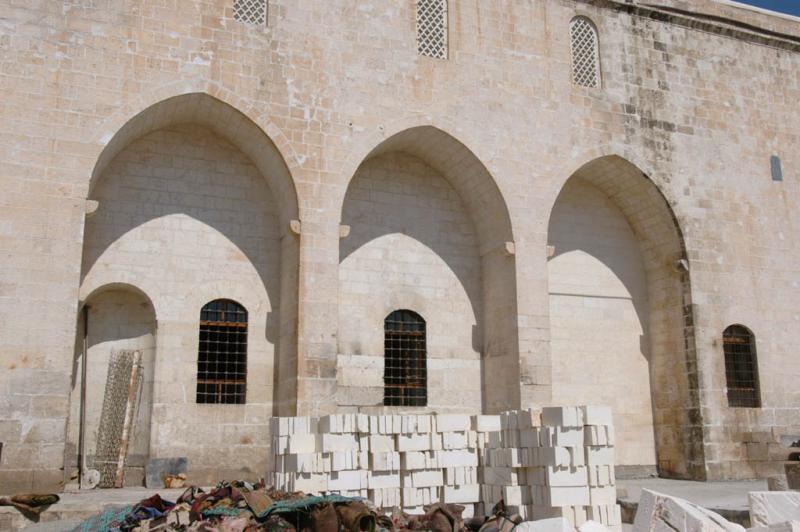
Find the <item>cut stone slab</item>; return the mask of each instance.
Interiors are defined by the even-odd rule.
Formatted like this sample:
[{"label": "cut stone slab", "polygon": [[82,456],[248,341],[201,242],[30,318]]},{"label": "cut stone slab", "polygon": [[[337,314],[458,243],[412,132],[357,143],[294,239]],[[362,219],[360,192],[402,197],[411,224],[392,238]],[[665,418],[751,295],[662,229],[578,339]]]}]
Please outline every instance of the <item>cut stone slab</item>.
[{"label": "cut stone slab", "polygon": [[179,457],[175,458],[154,458],[149,460],[146,467],[145,487],[150,488],[165,488],[163,479],[165,475],[171,475],[186,474],[188,467],[188,459],[185,457]]},{"label": "cut stone slab", "polygon": [[790,521],[788,522],[780,523],[767,526],[760,526],[749,528],[748,527],[747,532],[800,532],[800,521]]},{"label": "cut stone slab", "polygon": [[788,491],[774,491],[772,492],[750,492],[749,496],[751,523],[752,527],[760,527],[783,523],[791,521],[800,521],[800,492]]},{"label": "cut stone slab", "polygon": [[578,529],[579,532],[610,532],[609,528],[601,523],[592,520],[588,520],[579,526]]},{"label": "cut stone slab", "polygon": [[633,527],[634,532],[743,532],[746,530],[742,526],[728,521],[718,514],[682,499],[644,489],[641,495]]},{"label": "cut stone slab", "polygon": [[519,523],[514,529],[515,532],[575,532],[575,529],[566,518],[562,517],[557,518],[541,519],[541,520]]}]

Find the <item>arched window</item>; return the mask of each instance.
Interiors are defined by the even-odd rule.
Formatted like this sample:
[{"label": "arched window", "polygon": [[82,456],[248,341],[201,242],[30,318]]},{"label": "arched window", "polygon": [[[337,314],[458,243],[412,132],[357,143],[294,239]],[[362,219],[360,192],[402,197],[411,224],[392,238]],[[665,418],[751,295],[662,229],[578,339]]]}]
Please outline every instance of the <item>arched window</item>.
[{"label": "arched window", "polygon": [[426,327],[425,320],[415,312],[408,310],[396,310],[385,318],[384,329],[385,333],[384,406],[427,406]]},{"label": "arched window", "polygon": [[570,28],[572,63],[572,74],[573,82],[577,85],[593,88],[598,88],[600,84],[599,57],[599,43],[597,30],[593,23],[586,17],[579,16],[572,19],[570,23]]},{"label": "arched window", "polygon": [[419,54],[439,59],[447,59],[448,53],[448,32],[447,25],[448,17],[447,0],[417,0],[416,7],[417,46]]},{"label": "arched window", "polygon": [[760,395],[758,373],[755,338],[752,332],[744,326],[738,325],[731,325],[724,330],[723,337],[728,401],[730,407],[760,407]]},{"label": "arched window", "polygon": [[244,404],[246,395],[247,351],[247,311],[239,304],[231,300],[219,299],[206,304],[201,310],[200,321],[196,403],[217,404]]}]

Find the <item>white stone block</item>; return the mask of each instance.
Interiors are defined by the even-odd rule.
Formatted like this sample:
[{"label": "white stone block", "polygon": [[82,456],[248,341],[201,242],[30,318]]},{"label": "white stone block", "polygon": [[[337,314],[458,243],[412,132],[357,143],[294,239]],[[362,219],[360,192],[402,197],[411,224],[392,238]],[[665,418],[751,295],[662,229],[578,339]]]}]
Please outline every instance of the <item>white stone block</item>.
[{"label": "white stone block", "polygon": [[431,440],[434,434],[399,434],[397,437],[397,450],[401,452],[416,451],[424,451],[432,449]]},{"label": "white stone block", "polygon": [[564,517],[557,517],[524,522],[514,527],[514,532],[575,532],[575,530],[571,523]]},{"label": "white stone block", "polygon": [[581,407],[584,425],[613,425],[613,417],[611,408],[607,406],[586,405]]},{"label": "white stone block", "polygon": [[526,484],[526,476],[530,468],[492,467],[482,467],[482,483],[487,485],[504,486],[510,486]]},{"label": "white stone block", "polygon": [[527,486],[502,486],[502,498],[507,505],[517,506],[518,505],[527,505],[532,503],[531,487]]},{"label": "white stone block", "polygon": [[472,485],[448,486],[443,487],[444,497],[444,502],[449,503],[455,503],[459,504],[480,502],[480,486],[476,484]]},{"label": "white stone block", "polygon": [[614,452],[614,448],[606,446],[584,446],[585,454],[585,463],[590,466],[603,465],[614,465],[615,461]]},{"label": "white stone block", "polygon": [[471,429],[471,420],[469,415],[455,414],[440,414],[436,416],[436,432],[464,432]]},{"label": "white stone block", "polygon": [[469,450],[443,450],[441,451],[436,451],[436,456],[438,464],[438,467],[453,467],[474,466],[478,466],[478,457],[477,453]]},{"label": "white stone block", "polygon": [[442,444],[442,448],[446,450],[459,449],[468,449],[468,442],[467,431],[463,432],[441,432]]},{"label": "white stone block", "polygon": [[332,472],[328,481],[328,490],[360,490],[368,487],[368,471],[364,470],[356,470],[352,471],[344,471]]},{"label": "white stone block", "polygon": [[[314,453],[318,450],[317,441],[317,435],[313,434],[304,434],[298,433],[287,437],[287,443],[285,449],[288,454],[303,454]],[[327,450],[319,448],[318,449],[323,452]]]},{"label": "white stone block", "polygon": [[603,487],[589,487],[590,497],[590,505],[596,506],[611,505],[616,504],[617,498],[615,486],[607,486]]},{"label": "white stone block", "polygon": [[471,421],[471,426],[472,430],[485,433],[488,432],[501,431],[500,415],[473,415]]},{"label": "white stone block", "polygon": [[585,443],[584,431],[583,427],[543,427],[540,432],[540,442],[541,446],[582,447]]},{"label": "white stone block", "polygon": [[542,501],[544,506],[585,506],[590,504],[590,494],[588,486],[567,487],[553,486],[543,487],[542,493],[543,497]]},{"label": "white stone block", "polygon": [[694,532],[744,532],[744,528],[737,524],[731,523],[718,514],[679,498],[643,489],[639,502],[633,526],[633,532],[667,531]]},{"label": "white stone block", "polygon": [[395,436],[386,434],[372,434],[368,437],[369,445],[369,451],[372,453],[383,453],[395,451]]},{"label": "white stone block", "polygon": [[346,451],[360,451],[359,437],[355,434],[330,434],[322,433],[316,435],[316,448],[321,452]]},{"label": "white stone block", "polygon": [[750,492],[749,496],[750,514],[752,526],[767,526],[781,523],[789,521],[800,521],[800,492],[796,491],[762,491],[760,492]]},{"label": "white stone block", "polygon": [[579,407],[544,407],[542,410],[542,425],[545,426],[579,427],[583,427],[583,413]]},{"label": "white stone block", "polygon": [[401,466],[400,453],[398,452],[381,452],[377,453],[369,453],[369,469],[376,471],[399,471]]},{"label": "white stone block", "polygon": [[420,488],[429,487],[439,487],[444,485],[444,475],[442,469],[432,469],[428,470],[402,471],[402,487],[408,487]]},{"label": "white stone block", "polygon": [[395,488],[399,489],[401,486],[400,472],[370,471],[368,471],[367,486],[370,489],[380,489]]},{"label": "white stone block", "polygon": [[528,482],[533,485],[565,487],[585,486],[587,483],[587,474],[585,466],[571,467],[551,467],[546,467],[531,469],[528,475]]},{"label": "white stone block", "polygon": [[519,443],[521,447],[531,448],[540,446],[540,431],[545,430],[545,428],[529,428],[519,431]]},{"label": "white stone block", "polygon": [[578,532],[610,532],[610,529],[608,527],[601,523],[593,520],[589,520],[582,524],[578,528]]},{"label": "white stone block", "polygon": [[478,467],[443,467],[444,475],[445,485],[456,486],[465,485],[478,484]]}]

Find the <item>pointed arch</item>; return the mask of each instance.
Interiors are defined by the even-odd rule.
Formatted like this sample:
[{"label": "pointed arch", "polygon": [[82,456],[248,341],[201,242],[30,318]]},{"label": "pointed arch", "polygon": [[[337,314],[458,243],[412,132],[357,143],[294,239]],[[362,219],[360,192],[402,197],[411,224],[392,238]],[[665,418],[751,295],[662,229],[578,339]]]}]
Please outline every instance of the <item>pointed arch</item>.
[{"label": "pointed arch", "polygon": [[[358,313],[381,316],[388,300],[394,308],[414,308],[425,315],[429,325],[431,360],[442,360],[449,352],[463,352],[453,343],[467,341],[463,351],[471,353],[477,358],[468,370],[482,380],[475,387],[482,410],[493,412],[518,407],[520,402],[515,263],[513,255],[513,230],[506,202],[493,176],[472,150],[452,135],[433,125],[416,123],[407,127],[401,127],[367,151],[353,172],[342,202],[342,223],[351,224],[351,234],[340,243],[340,288],[349,283],[343,297],[355,307],[340,311],[340,347],[343,351],[364,349],[364,345],[378,345],[378,335],[367,338],[349,338],[346,333],[356,327],[346,326]],[[389,253],[397,263],[384,260],[382,268],[391,268],[374,281],[372,298],[359,298],[356,284],[365,278],[357,263],[374,253]],[[431,307],[434,298],[419,295],[425,290],[409,279],[435,271],[438,281],[451,290],[435,311]],[[427,272],[420,272],[420,260],[413,266],[404,262],[398,249],[411,256],[425,257]],[[432,387],[429,407],[436,408],[436,394],[442,392]],[[471,333],[465,333],[462,326],[474,323]],[[440,201],[441,211],[426,207]],[[459,409],[458,403],[446,407]],[[459,282],[462,289],[453,288]]]},{"label": "pointed arch", "polygon": [[[652,405],[651,417],[656,465],[662,475],[680,477],[703,478],[702,424],[699,413],[698,380],[694,333],[694,321],[688,258],[681,226],[667,199],[656,183],[630,161],[617,154],[601,154],[585,162],[568,177],[553,205],[549,218],[551,330],[557,339],[568,343],[571,350],[596,350],[588,339],[593,337],[580,327],[600,327],[600,321],[571,319],[560,324],[556,305],[569,305],[558,297],[630,299],[632,303],[628,327],[631,332],[640,327],[640,335],[631,339],[629,350],[640,353],[646,362],[645,379],[649,378],[649,395]],[[582,269],[580,275],[586,287],[580,294],[562,294],[577,266],[563,256],[568,253],[579,253],[578,262],[595,261],[595,270]],[[589,208],[604,210],[606,218],[586,222],[582,226],[566,215],[565,207],[575,212],[575,203],[589,200]],[[596,354],[599,358],[618,355],[612,347]],[[586,305],[600,308],[611,304],[593,300]],[[628,251],[622,248],[626,230],[630,235]],[[554,363],[558,362],[559,352],[556,344],[552,344]],[[631,424],[641,423],[641,416],[630,420]],[[618,212],[619,221],[613,221],[613,211]],[[611,313],[618,317],[621,311],[616,309]]]}]

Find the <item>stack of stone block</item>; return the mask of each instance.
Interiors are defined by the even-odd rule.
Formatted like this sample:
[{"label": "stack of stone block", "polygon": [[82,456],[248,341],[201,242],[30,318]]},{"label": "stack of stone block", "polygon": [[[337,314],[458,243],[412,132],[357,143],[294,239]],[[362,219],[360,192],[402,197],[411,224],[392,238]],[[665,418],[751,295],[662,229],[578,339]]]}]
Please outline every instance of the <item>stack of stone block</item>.
[{"label": "stack of stone block", "polygon": [[283,490],[367,497],[381,508],[400,507],[408,513],[421,513],[425,505],[441,501],[465,505],[464,517],[480,513],[489,514],[496,503],[503,499],[509,509],[528,520],[565,516],[576,528],[588,520],[597,521],[613,529],[620,529],[620,511],[617,505],[614,472],[614,437],[610,408],[586,406],[581,407],[555,407],[504,412],[500,415],[387,415],[339,414],[316,418],[272,418],[272,466],[267,481]]},{"label": "stack of stone block", "polygon": [[597,521],[613,529],[621,527],[620,509],[616,502],[614,470],[614,436],[610,408],[586,406],[581,407],[548,407],[539,412],[533,410],[513,411],[501,414],[501,431],[490,434],[487,446],[483,451],[482,492],[483,510],[488,512],[494,504],[502,498],[510,511],[518,513],[525,519],[540,519],[554,517],[564,517],[577,527],[589,520]]}]

